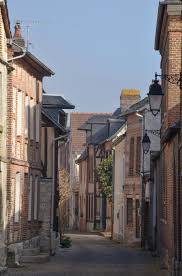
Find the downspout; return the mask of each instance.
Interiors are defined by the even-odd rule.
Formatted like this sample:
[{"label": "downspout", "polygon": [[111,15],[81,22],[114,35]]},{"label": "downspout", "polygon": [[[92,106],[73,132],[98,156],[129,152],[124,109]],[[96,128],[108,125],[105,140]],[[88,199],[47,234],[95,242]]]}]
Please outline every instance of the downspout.
[{"label": "downspout", "polygon": [[114,222],[114,195],[115,189],[114,191],[115,179],[115,148],[113,148],[112,153],[113,164],[112,169],[112,206],[111,221],[111,236],[113,240],[113,236]]},{"label": "downspout", "polygon": [[26,54],[27,53],[27,49],[20,46],[14,42],[12,42],[12,44],[21,49],[23,53],[20,55],[12,58],[8,60],[8,63],[13,61],[16,60],[23,58]]},{"label": "downspout", "polygon": [[94,167],[93,171],[94,179],[94,230],[96,230],[96,217],[97,205],[96,207],[97,203],[97,189],[96,184],[97,186],[96,179],[96,147],[94,144]]},{"label": "downspout", "polygon": [[[145,234],[145,184],[144,167],[144,152],[142,148],[142,151],[142,182],[142,190],[141,207],[141,248],[145,248],[145,241],[146,243]],[[144,115],[142,115],[138,112],[136,112],[136,115],[141,118],[142,118],[142,125],[143,131],[142,135],[144,135],[145,129],[145,112]]]}]

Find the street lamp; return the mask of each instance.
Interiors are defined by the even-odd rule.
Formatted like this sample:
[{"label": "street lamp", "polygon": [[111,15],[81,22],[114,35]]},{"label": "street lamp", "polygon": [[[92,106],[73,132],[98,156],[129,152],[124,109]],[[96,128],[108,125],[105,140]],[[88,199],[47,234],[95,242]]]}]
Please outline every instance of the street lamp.
[{"label": "street lamp", "polygon": [[148,132],[146,132],[142,140],[142,145],[144,154],[147,154],[148,153],[150,149],[151,141],[147,133]]},{"label": "street lamp", "polygon": [[172,84],[174,84],[180,87],[181,90],[182,88],[182,73],[176,74],[168,74],[170,75],[165,74],[159,75],[156,73],[155,74],[155,79],[150,86],[148,95],[149,101],[150,109],[153,115],[156,116],[160,111],[162,101],[164,94],[157,78],[159,77],[164,80]]},{"label": "street lamp", "polygon": [[153,82],[150,86],[148,95],[149,101],[150,110],[154,116],[155,116],[160,112],[162,101],[164,95],[162,91],[162,88],[157,79],[157,75],[155,75],[155,80],[153,80]]}]

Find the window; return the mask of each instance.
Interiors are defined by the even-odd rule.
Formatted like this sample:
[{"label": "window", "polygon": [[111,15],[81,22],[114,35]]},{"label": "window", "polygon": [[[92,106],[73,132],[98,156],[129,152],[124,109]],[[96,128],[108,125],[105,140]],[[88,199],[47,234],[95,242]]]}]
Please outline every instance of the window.
[{"label": "window", "polygon": [[93,195],[91,195],[91,215],[90,220],[93,221],[94,213],[94,206]]},{"label": "window", "polygon": [[35,113],[34,115],[35,111],[35,104],[34,99],[31,99],[30,102],[30,139],[33,140],[34,140],[34,136],[35,134],[34,130],[35,126],[35,120],[34,122],[35,118]]},{"label": "window", "polygon": [[36,142],[39,142],[40,136],[40,104],[36,104],[36,131],[35,129],[36,133]]},{"label": "window", "polygon": [[83,165],[81,161],[78,166],[79,166],[79,176],[80,184],[82,184],[83,177],[82,174],[82,167]]},{"label": "window", "polygon": [[90,156],[89,159],[89,174],[88,172],[89,176],[89,182],[93,183],[93,156]]},{"label": "window", "polygon": [[127,224],[129,224],[133,222],[133,199],[131,198],[127,198]]},{"label": "window", "polygon": [[136,223],[136,238],[139,238],[140,236],[140,223],[139,218],[140,204],[139,199],[136,199],[136,204],[135,202],[136,206],[136,219],[135,217]]},{"label": "window", "polygon": [[136,174],[139,175],[140,175],[141,161],[141,137],[137,137],[136,146]]},{"label": "window", "polygon": [[39,179],[37,175],[35,178],[34,194],[34,220],[37,220],[37,211],[38,207],[37,209],[38,201],[38,179]]},{"label": "window", "polygon": [[167,171],[166,160],[165,151],[163,151],[162,156],[162,165],[161,163],[162,167],[162,170],[160,170],[164,173],[161,174],[161,217],[163,220],[167,220],[167,189],[166,180],[167,182],[166,175]]},{"label": "window", "polygon": [[39,95],[40,87],[39,82],[40,81],[36,80],[36,101],[38,104],[39,100]]},{"label": "window", "polygon": [[14,86],[13,89],[13,113],[16,114],[16,100],[17,94],[17,90]]},{"label": "window", "polygon": [[30,176],[29,184],[29,188],[28,201],[29,199],[28,204],[28,221],[31,221],[32,215],[32,192],[33,178],[31,174]]},{"label": "window", "polygon": [[129,160],[129,175],[132,176],[133,176],[134,172],[134,138],[133,136],[130,140],[130,145]]},{"label": "window", "polygon": [[74,171],[75,176],[75,180],[78,181],[79,181],[79,164],[74,163],[74,165],[75,173]]},{"label": "window", "polygon": [[30,113],[29,115],[30,111],[30,99],[28,95],[27,95],[25,99],[25,137],[28,138],[29,132],[29,121]]},{"label": "window", "polygon": [[16,121],[14,118],[12,121],[12,156],[15,157],[16,151],[15,153],[16,145]]},{"label": "window", "polygon": [[22,129],[23,125],[22,127],[23,110],[23,93],[20,91],[18,91],[17,104],[17,136],[21,136],[22,134]]},{"label": "window", "polygon": [[93,221],[94,219],[94,195],[92,194],[88,194],[87,197],[87,220],[89,221]]},{"label": "window", "polygon": [[14,218],[15,222],[19,222],[20,216],[20,200],[21,184],[21,175],[19,171],[17,174],[16,172],[16,179],[15,194],[15,220]]},{"label": "window", "polygon": [[125,157],[121,157],[121,171],[120,169],[121,177],[121,185],[122,191],[123,191],[125,183]]}]

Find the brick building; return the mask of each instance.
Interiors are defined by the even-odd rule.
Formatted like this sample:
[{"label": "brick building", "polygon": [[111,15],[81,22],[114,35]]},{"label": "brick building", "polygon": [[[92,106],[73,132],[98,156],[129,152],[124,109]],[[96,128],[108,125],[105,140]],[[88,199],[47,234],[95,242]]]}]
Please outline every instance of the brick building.
[{"label": "brick building", "polygon": [[123,224],[124,230],[123,237],[125,242],[129,244],[139,244],[141,237],[141,219],[140,215],[142,196],[141,166],[141,153],[142,127],[142,122],[141,118],[137,114],[137,112],[143,112],[147,105],[149,99],[145,98],[144,99],[131,106],[124,112],[120,116],[125,119],[126,127],[127,128],[124,139],[125,143],[124,150],[124,187],[123,185],[124,211],[123,209],[124,216]]},{"label": "brick building", "polygon": [[10,58],[9,62],[14,68],[13,72],[9,75],[8,86],[8,99],[7,103],[8,107],[7,118],[8,129],[7,146],[8,164],[7,187],[7,203],[8,201],[7,212],[8,219],[7,228],[7,242],[10,250],[15,251],[16,261],[19,261],[20,250],[24,247],[35,246],[36,248],[39,244],[39,219],[38,215],[39,197],[39,182],[41,174],[40,143],[40,119],[42,103],[42,82],[44,77],[53,75],[53,72],[32,54],[26,50],[25,42],[21,33],[21,27],[18,22],[15,27],[15,32],[12,45],[9,48]]},{"label": "brick building", "polygon": [[[181,275],[181,256],[182,252],[181,245],[181,176],[181,134],[180,130],[181,126],[181,92],[180,88],[177,84],[172,84],[166,80],[162,79],[162,85],[164,96],[162,105],[161,118],[162,123],[161,130],[161,149],[159,157],[156,160],[156,170],[157,192],[158,196],[157,201],[160,203],[158,207],[158,232],[157,234],[159,243],[157,247],[160,255],[163,266],[164,266],[173,271],[174,275]],[[182,21],[181,17],[182,7],[182,2],[175,0],[165,1],[164,1],[159,4],[155,44],[155,49],[159,51],[161,55],[161,68],[162,74],[173,75],[181,73],[182,51]]]},{"label": "brick building", "polygon": [[8,74],[12,69],[8,63],[7,44],[9,39],[11,38],[10,25],[8,13],[7,5],[6,1],[0,1],[0,268],[6,265],[6,256],[7,238],[6,240],[7,220],[6,214],[7,206],[6,196],[7,168],[7,101],[8,93],[7,89],[8,85]]},{"label": "brick building", "polygon": [[[112,154],[112,138],[114,134],[118,131],[125,122],[125,116],[122,116],[129,108],[131,106],[140,100],[140,91],[134,90],[125,89],[121,91],[120,102],[120,106],[113,114],[105,115],[94,116],[83,125],[80,129],[87,131],[87,143],[85,149],[80,157],[77,161],[79,163],[82,187],[81,192],[82,190],[81,202],[80,206],[82,219],[84,222],[84,230],[86,227],[87,231],[99,230],[112,231],[112,210],[111,205],[108,199],[103,195],[101,193],[97,179],[96,174],[96,169],[102,160],[108,158],[109,155]],[[85,173],[85,169],[82,168],[87,168],[87,173]]]},{"label": "brick building", "polygon": [[85,146],[86,142],[87,133],[89,132],[89,129],[86,130],[86,132],[80,130],[79,128],[87,122],[89,118],[93,117],[97,113],[84,113],[74,112],[76,113],[71,113],[70,118],[70,139],[69,143],[70,169],[70,180],[72,188],[72,197],[70,201],[69,212],[69,227],[74,229],[78,229],[79,225],[79,218],[78,214],[79,204],[79,183],[80,185],[79,178],[79,168],[78,164],[75,163],[75,161],[81,154]]},{"label": "brick building", "polygon": [[[77,161],[79,165],[80,178],[81,182],[80,181],[79,211],[79,220],[82,226],[81,221],[86,221],[86,231],[92,231],[101,228],[100,201],[100,197],[99,186],[96,180],[96,166],[99,159],[96,156],[97,149],[98,143],[100,138],[106,136],[101,135],[100,131],[104,129],[104,135],[107,133],[106,129],[107,121],[112,115],[108,113],[104,114],[102,113],[94,116],[89,119],[84,125],[80,126],[80,130],[86,132],[87,137],[86,141],[86,145],[84,150],[81,155]],[[88,170],[85,172],[85,168]],[[85,214],[85,217],[82,215]]]}]

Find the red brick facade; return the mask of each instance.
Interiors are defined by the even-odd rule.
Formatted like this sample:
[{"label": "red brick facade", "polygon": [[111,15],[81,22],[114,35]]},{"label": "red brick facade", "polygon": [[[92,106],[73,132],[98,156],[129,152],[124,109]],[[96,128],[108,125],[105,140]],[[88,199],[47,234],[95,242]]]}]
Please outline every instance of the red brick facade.
[{"label": "red brick facade", "polygon": [[[159,243],[158,248],[163,265],[171,270],[176,272],[178,270],[181,256],[181,232],[180,234],[181,217],[179,220],[180,210],[180,179],[179,175],[181,174],[180,165],[180,140],[179,131],[176,129],[173,135],[167,135],[173,127],[180,119],[181,92],[180,88],[177,84],[171,84],[167,81],[163,79],[162,84],[164,95],[162,107],[162,118],[161,141],[160,166],[161,170],[158,179],[158,215],[158,237]],[[182,3],[174,1],[164,1],[164,3],[159,5],[159,11],[156,38],[156,43],[155,48],[160,51],[161,57],[161,68],[162,74],[172,75],[181,73],[182,47],[182,21],[181,19]]]},{"label": "red brick facade", "polygon": [[141,206],[141,194],[142,192],[140,172],[140,164],[141,164],[139,156],[139,150],[141,155],[141,143],[142,127],[142,123],[141,118],[134,113],[127,115],[127,127],[125,147],[125,182],[124,189],[125,205],[126,215],[125,238],[125,242],[130,243],[134,243],[139,241],[140,237],[140,224],[139,209]]},{"label": "red brick facade", "polygon": [[[7,195],[7,199],[9,204],[8,213],[8,243],[12,243],[23,240],[32,238],[33,236],[38,235],[39,231],[38,213],[36,219],[34,219],[34,198],[32,197],[32,208],[31,213],[32,219],[28,222],[28,207],[29,197],[28,197],[30,186],[29,188],[30,175],[32,175],[33,179],[32,196],[35,193],[35,187],[34,185],[36,176],[40,178],[41,173],[40,154],[40,143],[30,139],[30,137],[25,137],[25,97],[28,96],[32,99],[41,107],[41,93],[42,81],[41,76],[34,71],[31,66],[26,64],[23,59],[14,64],[15,69],[11,74],[9,78],[8,103],[8,157],[9,161],[8,168]],[[19,222],[15,222],[15,195],[16,185],[15,180],[17,172],[21,172],[20,213]],[[21,90],[23,94],[22,108],[23,108],[22,124],[22,135],[18,136],[14,132],[17,128],[18,119],[17,118],[17,95]],[[40,84],[38,94],[35,94],[35,83],[37,80]],[[22,74],[26,74],[27,78],[24,78]],[[36,114],[35,110],[35,116],[40,116],[40,113]],[[35,127],[36,131],[41,131]],[[37,213],[38,211],[38,204],[37,206]]]},{"label": "red brick facade", "polygon": [[[41,174],[40,141],[40,121],[42,97],[42,80],[45,75],[52,75],[45,71],[42,64],[37,60],[30,53],[26,53],[25,55],[18,59],[13,60],[14,56],[17,55],[21,56],[23,53],[17,53],[17,49],[13,46],[9,50],[9,54],[12,61],[11,64],[14,69],[9,75],[8,84],[8,99],[7,106],[8,110],[7,117],[7,126],[8,130],[7,137],[7,156],[8,160],[7,173],[7,197],[8,207],[7,209],[8,215],[7,240],[9,244],[16,243],[21,241],[28,240],[39,235],[39,218],[38,214],[39,206],[39,182]],[[16,32],[14,38],[16,41]]]}]

